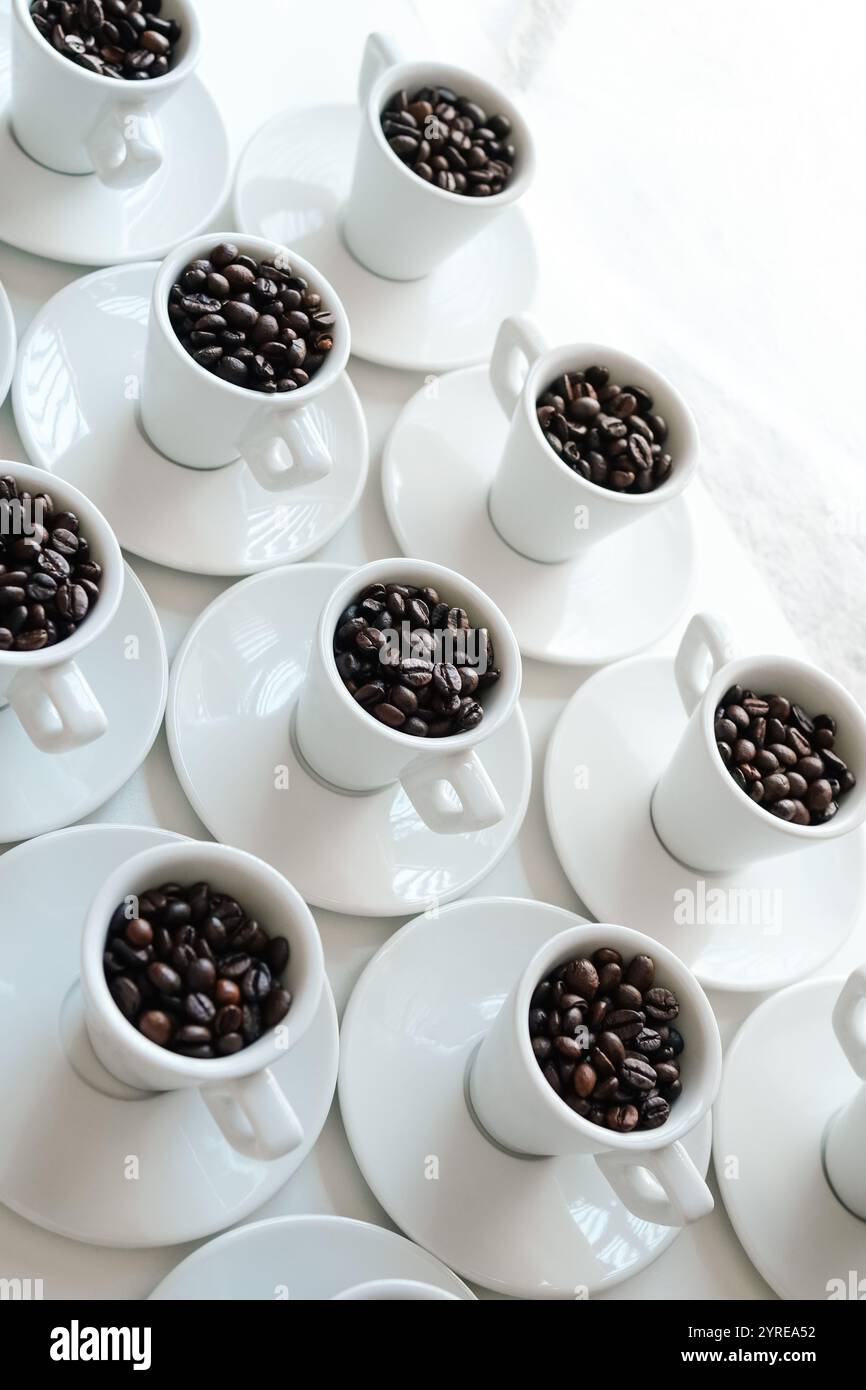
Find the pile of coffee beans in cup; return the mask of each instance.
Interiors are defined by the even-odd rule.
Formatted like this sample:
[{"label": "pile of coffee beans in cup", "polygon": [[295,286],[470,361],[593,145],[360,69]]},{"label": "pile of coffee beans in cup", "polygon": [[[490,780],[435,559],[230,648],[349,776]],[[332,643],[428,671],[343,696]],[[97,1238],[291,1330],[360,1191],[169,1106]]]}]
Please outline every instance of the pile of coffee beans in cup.
[{"label": "pile of coffee beans in cup", "polygon": [[553,381],[536,402],[537,422],[549,446],[576,474],[600,487],[621,493],[641,494],[653,491],[667,480],[672,470],[672,458],[664,449],[669,429],[664,418],[655,411],[653,397],[643,387],[613,382],[608,367],[594,364],[582,370],[566,372]]},{"label": "pile of coffee beans in cup", "polygon": [[228,383],[266,394],[291,392],[308,383],[324,363],[333,346],[336,317],[302,276],[296,275],[280,253],[261,261],[243,254],[235,244],[220,243],[209,254],[186,265],[170,292],[168,313],[176,335],[197,364]]},{"label": "pile of coffee beans in cup", "polygon": [[67,510],[56,510],[51,496],[45,493],[34,495],[19,486],[14,476],[0,477],[0,651],[31,652],[52,646],[71,636],[90,613],[100,597],[102,568],[91,556],[88,538],[81,531],[77,514]]},{"label": "pile of coffee beans in cup", "polygon": [[627,964],[616,948],[601,947],[588,958],[575,959],[559,966],[538,984],[531,998],[528,1021],[532,1049],[549,1087],[581,1118],[619,1133],[658,1128],[665,1123],[682,1091],[679,1060],[685,1042],[674,1024],[679,1012],[679,1003],[673,991],[656,982],[654,960],[646,954],[635,955]]},{"label": "pile of coffee beans in cup", "polygon": [[829,714],[810,715],[798,704],[779,694],[760,695],[737,684],[727,690],[715,712],[714,733],[719,754],[735,783],[761,807],[782,820],[804,826],[820,826],[835,817],[841,799],[856,786],[856,777],[834,750],[837,721]]},{"label": "pile of coffee beans in cup", "polygon": [[502,192],[511,180],[516,157],[515,147],[511,142],[511,122],[503,115],[488,115],[477,102],[444,86],[424,86],[412,94],[402,89],[393,96],[381,114],[381,125],[389,145],[397,157],[421,178],[446,191],[472,197],[488,197]]},{"label": "pile of coffee beans in cup", "polygon": [[284,936],[272,936],[231,896],[220,892],[204,881],[188,886],[168,882],[121,903],[114,912],[108,929],[103,962],[108,987],[121,1013],[152,1043],[187,1057],[204,1059],[231,1055],[250,1045],[283,1020],[291,1007],[291,995],[280,981],[289,959],[289,943]]},{"label": "pile of coffee beans in cup", "polygon": [[365,587],[339,617],[332,643],[337,669],[345,687],[363,709],[388,727],[418,738],[440,738],[467,732],[482,722],[484,711],[480,695],[500,678],[489,630],[472,626],[470,615],[431,587],[376,582]]},{"label": "pile of coffee beans in cup", "polygon": [[162,0],[33,0],[29,11],[39,32],[61,55],[91,73],[112,79],[149,80],[164,76],[171,68],[182,29],[177,20],[161,17]]}]

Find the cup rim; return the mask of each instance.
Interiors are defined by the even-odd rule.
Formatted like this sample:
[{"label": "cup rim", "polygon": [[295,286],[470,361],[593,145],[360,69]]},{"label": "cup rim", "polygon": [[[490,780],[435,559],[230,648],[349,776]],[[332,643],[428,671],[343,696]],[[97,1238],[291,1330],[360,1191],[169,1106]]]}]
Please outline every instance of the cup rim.
[{"label": "cup rim", "polygon": [[[722,1080],[722,1046],[717,1020],[707,995],[685,962],[660,942],[635,929],[618,924],[589,922],[565,929],[547,940],[533,955],[519,978],[512,1007],[519,1036],[519,1053],[541,1102],[551,1108],[551,1115],[595,1149],[608,1148],[642,1150],[665,1148],[691,1132],[713,1105]],[[703,1058],[703,1096],[677,1115],[682,1098],[665,1124],[653,1130],[634,1130],[625,1134],[597,1126],[576,1114],[555,1093],[542,1074],[532,1049],[527,1020],[531,997],[545,971],[571,958],[577,951],[588,953],[606,944],[622,950],[623,955],[645,953],[652,956],[661,973],[682,999],[687,995],[696,1012]],[[697,1050],[697,1041],[691,1033],[685,1042]]]},{"label": "cup rim", "polygon": [[301,1000],[295,991],[289,1015],[296,1043],[305,1034],[318,1008],[326,977],[321,937],[311,910],[296,888],[272,866],[248,852],[214,841],[201,841],[182,837],[138,852],[122,862],[106,879],[90,904],[81,933],[81,975],[85,993],[121,1046],[144,1065],[162,1069],[171,1080],[191,1082],[198,1085],[241,1078],[274,1063],[284,1052],[276,1047],[277,1032],[273,1027],[254,1043],[235,1054],[222,1058],[186,1058],[147,1039],[121,1012],[109,990],[102,963],[103,948],[112,913],[129,891],[128,884],[142,873],[184,875],[184,863],[212,859],[216,879],[222,866],[238,867],[256,875],[276,902],[281,899],[281,909],[296,933],[302,933],[310,956],[308,971],[312,982]]},{"label": "cup rim", "polygon": [[[819,826],[799,826],[773,816],[739,787],[730,775],[717,750],[713,729],[716,708],[722,693],[732,684],[741,683],[744,676],[750,676],[753,682],[755,672],[784,666],[799,676],[821,682],[828,691],[827,708],[841,725],[843,718],[847,727],[859,727],[859,741],[866,750],[866,715],[852,694],[836,679],[806,660],[781,654],[738,657],[722,666],[710,679],[702,697],[700,717],[702,736],[711,762],[716,769],[726,794],[739,809],[745,809],[767,829],[778,831],[806,843],[832,839],[851,832],[866,820],[866,757],[862,769],[856,772],[857,783],[840,803],[838,813],[829,821]],[[841,718],[835,711],[841,706],[845,712]]]},{"label": "cup rim", "polygon": [[[154,281],[151,299],[151,324],[158,326],[177,357],[217,389],[238,401],[245,401],[249,406],[289,412],[299,409],[331,386],[346,369],[351,350],[350,323],[345,307],[333,286],[319,270],[299,254],[273,240],[237,232],[214,231],[188,240],[179,245],[161,262]],[[202,251],[213,248],[225,241],[237,245],[242,255],[248,253],[246,247],[257,252],[285,254],[293,267],[312,283],[336,315],[340,338],[315,376],[306,384],[291,392],[264,395],[247,387],[224,381],[204,368],[185,350],[172,325],[168,313],[168,293],[179,270],[191,260],[200,258]]]},{"label": "cup rim", "polygon": [[[183,10],[189,31],[189,40],[186,52],[176,66],[159,78],[149,79],[148,90],[159,92],[178,83],[193,71],[200,59],[202,43],[201,21],[192,0],[173,0]],[[90,72],[65,58],[44,38],[31,19],[28,0],[13,0],[15,13],[25,31],[31,33],[41,52],[47,51],[59,63],[64,64],[64,69],[71,68],[90,84],[98,84],[102,90],[116,90],[119,99],[124,88],[134,85],[127,80],[119,81],[100,74]],[[139,99],[143,100],[146,93],[141,93]]]},{"label": "cup rim", "polygon": [[[459,573],[436,563],[404,556],[374,561],[348,572],[334,588],[319,618],[317,636],[320,656],[329,679],[346,709],[370,732],[371,722],[374,730],[396,746],[420,755],[427,751],[446,754],[464,751],[487,739],[510,717],[519,698],[522,681],[522,661],[517,641],[503,613],[483,590]],[[478,726],[461,734],[429,740],[416,738],[379,722],[360,706],[345,687],[337,669],[333,649],[333,637],[336,630],[336,619],[349,602],[349,593],[379,580],[379,571],[392,576],[402,570],[408,580],[408,571],[430,574],[430,582],[445,587],[453,582],[472,595],[473,601],[493,615],[499,633],[497,648],[505,638],[509,651],[510,688],[495,716],[488,719],[488,711]]]},{"label": "cup rim", "polygon": [[[513,202],[525,192],[533,180],[537,161],[535,143],[528,122],[518,107],[498,85],[472,71],[457,65],[434,61],[403,61],[387,66],[372,85],[365,104],[365,114],[370,123],[376,142],[392,163],[425,192],[458,207],[462,204],[477,208],[497,209]],[[411,74],[426,79],[427,83],[440,81],[449,86],[465,81],[470,91],[473,86],[489,93],[498,106],[498,111],[508,117],[514,130],[519,132],[519,146],[520,160],[513,177],[501,193],[479,199],[443,189],[421,178],[399,159],[389,145],[382,129],[380,101],[385,87],[410,85]]]},{"label": "cup rim", "polygon": [[77,512],[84,524],[82,528],[89,539],[97,538],[103,561],[103,582],[98,603],[72,635],[53,645],[32,652],[0,651],[0,671],[21,668],[44,669],[60,665],[75,658],[104,632],[117,613],[125,584],[125,564],[119,543],[107,519],[89,498],[66,480],[41,468],[11,460],[0,460],[0,476],[8,475],[27,482],[31,491],[47,492],[64,503],[64,507]]},{"label": "cup rim", "polygon": [[[700,448],[699,433],[693,413],[682,395],[669,379],[647,362],[620,348],[596,343],[580,342],[549,348],[531,363],[520,392],[519,405],[526,414],[533,437],[559,470],[590,498],[625,507],[650,508],[664,503],[680,495],[692,480],[697,470]],[[583,358],[587,365],[612,359],[634,375],[636,385],[644,385],[644,380],[655,397],[660,391],[671,403],[665,413],[670,425],[672,405],[678,431],[685,437],[678,459],[674,457],[671,475],[658,489],[642,494],[627,494],[604,488],[586,479],[565,464],[546,441],[537,420],[535,405],[539,392],[539,376],[550,374],[552,379],[566,371],[584,369],[578,364]]]}]

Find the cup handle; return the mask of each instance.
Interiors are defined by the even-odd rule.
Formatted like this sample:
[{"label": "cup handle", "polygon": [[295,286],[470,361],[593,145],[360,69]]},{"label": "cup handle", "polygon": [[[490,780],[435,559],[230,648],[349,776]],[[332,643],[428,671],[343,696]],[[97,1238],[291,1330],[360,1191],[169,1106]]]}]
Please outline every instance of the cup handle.
[{"label": "cup handle", "polygon": [[200,1094],[226,1140],[238,1152],[247,1157],[262,1160],[274,1160],[285,1156],[300,1145],[304,1137],[301,1122],[268,1067],[249,1076],[202,1088]]},{"label": "cup handle", "polygon": [[285,415],[269,414],[255,418],[238,442],[239,452],[262,487],[269,491],[280,492],[319,481],[330,474],[334,465],[329,450],[308,410],[299,410]]},{"label": "cup handle", "polygon": [[365,105],[372,87],[381,74],[388,68],[396,65],[404,60],[395,39],[390,34],[383,32],[371,32],[367,37],[361,63],[358,88],[358,100],[361,107]]},{"label": "cup handle", "polygon": [[595,1155],[597,1165],[624,1206],[639,1219],[662,1225],[677,1227],[693,1223],[713,1211],[714,1200],[709,1188],[682,1144],[676,1142],[659,1150],[606,1151]]},{"label": "cup handle", "polygon": [[866,963],[854,970],[841,990],[832,1014],[832,1024],[837,1038],[851,1066],[860,1078],[866,1080],[866,994]]},{"label": "cup handle", "polygon": [[103,112],[86,141],[86,148],[98,178],[111,188],[130,188],[145,182],[157,172],[163,161],[162,145],[155,121],[146,105],[137,104],[120,107],[109,107]]},{"label": "cup handle", "polygon": [[47,669],[18,672],[7,694],[8,701],[28,736],[36,747],[45,753],[63,753],[86,745],[100,738],[108,727],[107,718],[91,687],[75,662],[69,661]]},{"label": "cup handle", "polygon": [[[463,754],[452,754],[431,760],[422,758],[405,769],[401,777],[402,786],[417,812],[428,827],[437,834],[454,834],[478,831],[499,823],[506,813],[503,803],[477,754],[472,750]],[[449,784],[455,791],[461,803],[459,808],[448,805],[443,794],[443,783]]]},{"label": "cup handle", "polygon": [[[527,372],[534,362],[548,349],[539,327],[529,315],[519,314],[506,318],[500,325],[490,363],[490,379],[495,393],[506,416],[511,417],[521,393]],[[522,373],[518,378],[518,367],[515,358],[516,353],[527,363]]]},{"label": "cup handle", "polygon": [[[735,651],[730,632],[719,618],[709,613],[695,613],[687,625],[674,660],[674,674],[686,712],[690,715],[703,696],[710,678],[724,665],[733,658]],[[707,672],[708,658],[711,665],[711,672]]]}]

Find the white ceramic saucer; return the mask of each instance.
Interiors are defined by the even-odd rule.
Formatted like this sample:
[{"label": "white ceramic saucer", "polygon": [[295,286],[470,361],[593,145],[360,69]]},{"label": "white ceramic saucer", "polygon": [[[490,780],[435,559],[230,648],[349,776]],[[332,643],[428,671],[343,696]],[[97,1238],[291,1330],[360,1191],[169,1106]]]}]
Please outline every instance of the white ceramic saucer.
[{"label": "white ceramic saucer", "polygon": [[538,563],[517,553],[498,534],[488,513],[488,495],[506,439],[508,424],[491,388],[487,367],[477,367],[447,375],[420,389],[405,406],[390,434],[383,457],[382,484],[387,517],[406,555],[429,555],[475,580],[507,614],[525,656],[548,662],[595,665],[620,659],[658,641],[677,619],[688,602],[695,562],[693,524],[684,498],[598,545],[580,560],[555,564]]},{"label": "white ceramic saucer", "polygon": [[499,323],[507,315],[528,308],[534,297],[538,275],[535,247],[527,221],[517,206],[507,210],[486,230],[425,279],[408,282],[386,280],[365,269],[348,253],[341,236],[341,210],[351,186],[360,115],[354,107],[328,104],[311,110],[285,111],[271,120],[253,136],[239,160],[234,193],[235,220],[240,229],[290,247],[314,264],[336,286],[351,321],[353,354],[384,366],[438,372],[488,358]]},{"label": "white ceramic saucer", "polygon": [[531,755],[521,710],[480,748],[482,758],[507,810],[505,819],[495,827],[466,835],[437,835],[425,827],[400,786],[365,795],[340,794],[314,778],[296,754],[291,735],[293,710],[318,618],[330,592],[347,571],[345,566],[306,564],[255,576],[220,595],[195,622],[173,666],[167,715],[169,743],[177,776],[198,815],[216,839],[253,851],[285,874],[308,902],[340,912],[378,916],[406,914],[458,896],[480,881],[504,854],[518,832],[526,810],[531,782]]},{"label": "white ceramic saucer", "polygon": [[162,723],[168,685],[168,662],[161,627],[148,595],[135,573],[126,565],[124,591],[119,610],[105,633],[78,657],[78,664],[100,700],[108,719],[108,729],[100,739],[78,750],[61,754],[47,754],[35,749],[10,708],[0,709],[0,834],[0,844],[23,840],[76,822],[105,803],[136,771],[149,752]]},{"label": "white ceramic saucer", "polygon": [[430,1284],[469,1301],[474,1297],[469,1289],[437,1259],[408,1240],[381,1227],[333,1215],[282,1217],[246,1225],[219,1237],[193,1253],[166,1276],[150,1296],[152,1300],[306,1301],[330,1299],[347,1288],[372,1280],[401,1279]]},{"label": "white ceramic saucer", "polygon": [[[714,1162],[721,1194],[738,1237],[757,1270],[781,1298],[788,1300],[862,1299],[866,1294],[866,1257],[866,1223],[849,1212],[835,1197],[823,1172],[822,1153],[824,1133],[831,1116],[851,1098],[859,1084],[834,1034],[830,1015],[845,981],[842,977],[805,981],[763,1002],[741,1027],[727,1052],[721,1089],[715,1108]],[[808,1033],[808,1046],[803,1046],[804,1028]]]},{"label": "white ceramic saucer", "polygon": [[12,134],[9,117],[10,93],[10,47],[8,2],[0,10],[0,189],[0,239],[22,250],[54,260],[96,266],[162,257],[177,243],[194,236],[210,223],[226,197],[231,172],[227,135],[216,103],[195,75],[177,91],[157,117],[162,132],[165,157],[163,166],[146,184],[130,189],[108,189],[93,175],[63,175],[50,170],[25,155]]},{"label": "white ceramic saucer", "polygon": [[643,656],[596,673],[578,690],[561,716],[548,747],[545,770],[545,803],[549,828],[558,857],[578,896],[596,918],[637,927],[676,951],[706,988],[768,992],[814,972],[843,945],[861,914],[866,864],[862,832],[728,874],[697,874],[674,859],[657,838],[650,819],[650,796],[673,752],[686,721],[670,660]]},{"label": "white ceramic saucer", "polygon": [[0,858],[0,947],[3,963],[4,1006],[0,1014],[0,1052],[7,1059],[0,1071],[0,1200],[24,1217],[59,1234],[92,1243],[122,1247],[171,1244],[211,1234],[249,1215],[283,1185],[311,1150],[329,1110],[337,1074],[338,1032],[333,997],[327,984],[316,1020],[303,1040],[272,1069],[294,1104],[306,1134],[301,1147],[285,1158],[271,1163],[245,1158],[227,1145],[198,1095],[187,1090],[143,1097],[114,1082],[98,1063],[85,1034],[78,988],[80,936],[84,916],[101,883],[124,859],[154,845],[180,838],[161,830],[140,827],[90,826],[67,830],[21,846]]},{"label": "white ceramic saucer", "polygon": [[79,486],[106,515],[123,547],[156,563],[199,574],[242,575],[302,559],[326,543],[342,525],[358,501],[366,479],[368,462],[367,430],[361,403],[346,373],[310,409],[336,463],[330,477],[277,495],[260,487],[242,461],[211,472],[188,469],[170,462],[152,446],[140,426],[137,396],[143,365],[151,288],[157,266],[144,264],[105,270],[77,280],[53,297],[35,318],[22,342],[13,391],[16,423],[31,461]]},{"label": "white ceramic saucer", "polygon": [[15,364],[17,343],[14,319],[6,291],[0,282],[0,406],[3,405],[11,383]]},{"label": "white ceramic saucer", "polygon": [[[351,996],[342,1026],[339,1096],[347,1137],[366,1181],[395,1224],[471,1282],[521,1298],[574,1298],[604,1291],[646,1267],[670,1245],[679,1232],[637,1219],[621,1205],[591,1156],[524,1158],[509,1153],[482,1135],[466,1103],[468,1064],[517,977],[544,940],[585,920],[555,906],[517,899],[482,898],[464,901],[406,924],[372,959]],[[702,1174],[707,1170],[710,1153],[710,1116],[684,1142]]]}]

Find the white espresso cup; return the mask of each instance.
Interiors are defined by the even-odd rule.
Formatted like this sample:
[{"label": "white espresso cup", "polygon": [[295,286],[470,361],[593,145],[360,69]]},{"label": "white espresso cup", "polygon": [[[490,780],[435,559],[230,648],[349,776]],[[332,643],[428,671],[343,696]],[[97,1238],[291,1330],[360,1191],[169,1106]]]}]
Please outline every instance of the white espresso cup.
[{"label": "white espresso cup", "polygon": [[[697,470],[698,434],[692,414],[672,385],[645,362],[610,347],[581,343],[549,348],[536,322],[528,315],[515,315],[501,323],[490,365],[490,381],[510,426],[503,454],[489,494],[489,511],[494,526],[509,546],[531,559],[543,562],[567,561],[585,553],[590,546],[669,503],[683,492]],[[593,484],[568,466],[545,439],[537,419],[537,400],[563,372],[582,370],[597,363],[608,367],[615,382],[643,387],[653,396],[654,412],[663,416],[669,428],[664,448],[672,457],[671,474],[657,489],[641,494],[622,493]]]},{"label": "white espresso cup", "polygon": [[[333,287],[313,266],[296,254],[266,239],[214,232],[181,245],[161,265],[153,286],[141,395],[141,422],[152,444],[170,460],[187,467],[204,470],[219,469],[242,457],[261,486],[272,491],[282,491],[320,480],[332,471],[334,460],[309,407],[334,385],[345,369],[351,349],[347,314]],[[293,391],[268,395],[225,381],[198,364],[178,339],[168,313],[170,290],[192,260],[206,258],[219,242],[230,242],[258,261],[279,258],[279,264],[306,280],[335,318],[332,349],[309,382]]]},{"label": "white espresso cup", "polygon": [[[52,499],[55,511],[73,511],[80,520],[80,532],[90,543],[90,558],[102,567],[99,599],[72,635],[54,645],[29,652],[0,649],[0,718],[3,706],[8,705],[35,746],[44,753],[66,753],[101,738],[109,724],[95,693],[77,664],[77,658],[104,633],[119,609],[126,571],[118,542],[102,513],[78,490],[51,473],[16,462],[0,461],[0,476],[13,476],[22,491],[29,492],[35,500],[46,494]],[[7,533],[29,535],[42,514],[36,501],[28,508],[0,504],[0,524]],[[4,609],[0,605],[0,628],[4,627]]]},{"label": "white espresso cup", "polygon": [[93,173],[109,187],[128,188],[145,182],[160,169],[164,157],[162,139],[155,116],[159,109],[194,71],[201,51],[201,32],[197,12],[191,0],[166,0],[160,17],[178,21],[183,32],[175,48],[174,64],[164,76],[145,81],[110,78],[90,71],[62,55],[38,30],[31,17],[29,0],[12,0],[12,126],[19,145],[32,159],[57,172],[76,175]]},{"label": "white espresso cup", "polygon": [[[444,567],[421,560],[396,558],[377,561],[352,572],[335,587],[320,616],[296,710],[296,738],[301,753],[315,773],[337,788],[353,792],[374,792],[399,781],[418,815],[432,831],[445,834],[474,832],[494,825],[504,817],[505,808],[477,752],[478,746],[504,726],[514,711],[520,691],[522,672],[519,648],[505,617],[486,594],[464,577]],[[479,693],[485,716],[474,729],[444,738],[415,737],[381,723],[355,700],[338,673],[332,644],[341,616],[361,591],[374,582],[433,586],[451,606],[464,607],[478,634],[485,628],[492,639],[496,665],[502,670],[499,680]],[[395,619],[394,632],[399,635],[400,625]]]},{"label": "white espresso cup", "polygon": [[[245,852],[215,843],[184,841],[148,849],[123,863],[104,882],[88,912],[82,937],[81,978],[85,1021],[90,1041],[100,1062],[117,1079],[146,1093],[196,1088],[227,1142],[242,1155],[263,1160],[279,1159],[299,1146],[304,1139],[301,1123],[270,1068],[304,1037],[319,1007],[325,978],[322,945],[311,911],[295,889],[274,868]],[[158,884],[173,882],[189,885],[203,881],[234,898],[272,936],[286,936],[291,954],[281,982],[293,997],[285,1020],[239,1052],[220,1058],[188,1058],[151,1042],[124,1016],[110,993],[102,964],[109,924],[117,907],[127,901],[134,917],[137,897]]]},{"label": "white espresso cup", "polygon": [[[523,117],[502,91],[469,71],[435,61],[405,62],[390,36],[372,32],[366,41],[359,81],[361,120],[352,188],[345,211],[343,234],[347,247],[356,260],[377,275],[396,280],[414,280],[428,274],[479,233],[526,191],[534,175],[535,157],[532,136]],[[482,198],[444,190],[420,177],[394,154],[381,127],[381,115],[390,98],[403,89],[411,93],[427,85],[444,85],[479,104],[489,116],[503,115],[511,122],[512,132],[508,140],[517,149],[512,178],[500,193]]]},{"label": "white espresso cup", "polygon": [[851,1099],[831,1120],[825,1136],[824,1163],[828,1179],[836,1195],[846,1208],[862,1220],[866,1220],[866,1067],[866,965],[862,965],[853,971],[844,985],[834,1008],[832,1023],[838,1040],[852,1068],[862,1083]]},{"label": "white espresso cup", "polygon": [[[681,1226],[699,1219],[713,1210],[713,1195],[680,1140],[704,1119],[714,1102],[721,1079],[722,1057],[719,1031],[710,1003],[693,974],[675,954],[653,939],[624,926],[594,923],[567,929],[552,938],[536,952],[512,988],[480,1046],[472,1064],[469,1087],[472,1106],[482,1127],[494,1140],[516,1153],[537,1156],[591,1155],[623,1204],[639,1219],[668,1226]],[[655,962],[657,983],[674,991],[681,1008],[676,1024],[686,1043],[680,1062],[683,1090],[665,1123],[656,1129],[620,1133],[596,1125],[578,1115],[550,1088],[532,1051],[528,1022],[530,1001],[538,983],[560,964],[590,955],[604,945],[618,950],[626,961],[638,954],[648,954]]]},{"label": "white espresso cup", "polygon": [[461,1301],[456,1295],[432,1285],[412,1280],[395,1279],[371,1281],[353,1286],[334,1296],[332,1301]]},{"label": "white espresso cup", "polygon": [[[695,614],[689,622],[674,661],[674,673],[688,721],[673,756],[652,793],[651,811],[654,828],[663,845],[686,867],[707,872],[735,871],[753,863],[822,844],[856,830],[866,818],[866,716],[852,695],[835,680],[807,662],[789,657],[758,654],[734,660],[728,631],[710,614]],[[847,763],[858,781],[840,800],[837,814],[823,825],[797,825],[773,815],[738,786],[720,757],[714,734],[716,712],[726,691],[735,684],[763,693],[775,692],[802,706],[809,714],[828,713],[837,720],[838,730],[834,751]]]}]

